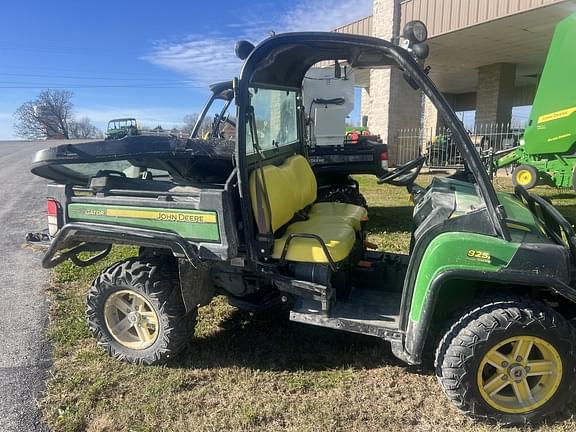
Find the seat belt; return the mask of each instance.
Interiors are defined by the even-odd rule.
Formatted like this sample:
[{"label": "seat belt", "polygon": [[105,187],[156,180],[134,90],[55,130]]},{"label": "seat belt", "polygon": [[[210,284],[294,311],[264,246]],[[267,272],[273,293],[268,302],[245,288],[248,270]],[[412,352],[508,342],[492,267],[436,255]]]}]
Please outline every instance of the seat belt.
[{"label": "seat belt", "polygon": [[263,169],[263,160],[257,134],[253,107],[249,107],[249,114],[250,120],[249,124],[252,143],[257,155],[258,161],[258,166],[256,174],[256,202],[257,206],[256,221],[259,233],[258,238],[259,248],[259,252],[265,254],[272,249],[274,240],[271,227],[272,222],[271,213],[271,206],[269,200]]},{"label": "seat belt", "polygon": [[271,224],[271,220],[266,218],[264,205],[265,205],[263,198],[265,194],[267,198],[267,195],[264,189],[265,187],[263,184],[264,176],[261,168],[258,168],[256,174],[256,200],[257,208],[256,221],[258,228],[259,234],[270,234],[270,230],[269,221]]}]

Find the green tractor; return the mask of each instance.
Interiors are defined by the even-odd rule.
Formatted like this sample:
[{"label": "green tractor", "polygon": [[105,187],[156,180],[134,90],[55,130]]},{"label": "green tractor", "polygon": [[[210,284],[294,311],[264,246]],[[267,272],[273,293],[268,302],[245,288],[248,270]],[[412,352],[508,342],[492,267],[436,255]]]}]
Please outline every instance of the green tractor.
[{"label": "green tractor", "polygon": [[[193,337],[198,308],[209,304],[215,296],[225,296],[231,305],[250,312],[284,309],[291,321],[372,336],[388,342],[394,355],[407,364],[420,365],[429,351],[434,352],[436,375],[448,398],[465,414],[510,423],[537,421],[556,412],[573,399],[576,388],[576,331],[569,321],[576,317],[576,233],[563,216],[547,201],[518,187],[514,194],[497,193],[466,130],[425,71],[426,27],[419,21],[407,26],[401,46],[381,39],[342,33],[293,33],[273,35],[255,47],[247,42],[238,43],[236,53],[244,62],[240,77],[233,82],[236,134],[233,151],[212,144],[211,139],[144,136],[51,148],[37,152],[31,172],[53,181],[48,186],[48,223],[51,240],[42,265],[48,269],[68,260],[85,267],[105,257],[116,243],[140,246],[136,256],[108,267],[94,280],[87,296],[87,322],[94,336],[109,355],[126,362],[149,365],[163,363],[178,355]],[[409,254],[366,250],[366,221],[372,210],[344,202],[318,202],[318,182],[305,153],[305,107],[302,103],[302,83],[309,68],[321,61],[344,62],[350,69],[399,68],[411,86],[422,90],[443,116],[467,168],[456,177],[435,177],[426,189],[414,183],[426,158],[420,156],[399,167],[386,169],[377,181],[409,189],[414,202],[412,239]]]},{"label": "green tractor", "polygon": [[494,169],[516,164],[512,174],[513,184],[529,189],[539,184],[544,184],[562,188],[575,188],[576,144],[576,86],[572,84],[576,73],[576,58],[573,53],[576,48],[576,13],[559,22],[556,28],[531,112],[528,125],[524,135],[524,144],[510,150],[505,150],[495,156]]},{"label": "green tractor", "polygon": [[113,119],[109,121],[105,135],[105,139],[109,140],[112,139],[121,139],[127,136],[133,136],[141,134],[135,118],[120,118],[118,119]]}]

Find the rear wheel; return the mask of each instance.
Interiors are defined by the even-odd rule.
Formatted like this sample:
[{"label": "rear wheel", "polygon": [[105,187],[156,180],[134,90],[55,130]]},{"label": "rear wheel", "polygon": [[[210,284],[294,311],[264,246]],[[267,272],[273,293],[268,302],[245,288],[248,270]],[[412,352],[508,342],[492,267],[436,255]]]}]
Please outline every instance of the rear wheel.
[{"label": "rear wheel", "polygon": [[574,348],[576,333],[570,323],[555,311],[539,303],[527,300],[488,303],[471,311],[458,320],[444,336],[437,349],[435,365],[439,381],[448,397],[459,409],[472,416],[486,418],[510,424],[517,424],[540,421],[545,417],[558,411],[574,397],[576,371],[576,356]]},{"label": "rear wheel", "polygon": [[93,283],[87,296],[87,319],[90,329],[100,346],[104,347],[110,356],[132,363],[152,365],[162,363],[175,356],[182,350],[193,335],[196,319],[196,310],[186,313],[180,290],[177,267],[165,257],[151,257],[149,258],[134,258],[115,264],[102,272]]},{"label": "rear wheel", "polygon": [[538,179],[538,172],[533,166],[529,165],[519,165],[513,170],[512,175],[512,182],[514,186],[520,185],[526,189],[530,189],[536,186]]},{"label": "rear wheel", "polygon": [[361,207],[368,208],[367,201],[358,188],[353,186],[344,185],[342,186],[334,186],[325,190],[319,191],[318,202],[338,202],[356,205]]}]

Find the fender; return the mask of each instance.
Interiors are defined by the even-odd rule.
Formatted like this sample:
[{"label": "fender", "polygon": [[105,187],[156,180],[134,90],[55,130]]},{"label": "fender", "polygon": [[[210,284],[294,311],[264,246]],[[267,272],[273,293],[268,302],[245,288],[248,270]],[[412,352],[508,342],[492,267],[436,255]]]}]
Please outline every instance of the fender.
[{"label": "fender", "polygon": [[162,232],[139,228],[118,227],[110,225],[93,223],[87,224],[79,222],[65,224],[59,231],[52,241],[42,261],[42,267],[47,268],[52,268],[62,262],[61,256],[58,252],[84,243],[109,244],[126,244],[171,249],[175,257],[185,257],[194,263],[201,260],[195,248],[181,237],[172,233]]},{"label": "fender", "polygon": [[441,288],[447,280],[458,279],[503,283],[508,282],[515,285],[522,285],[528,287],[538,286],[550,288],[556,293],[576,304],[576,289],[558,279],[549,276],[530,274],[521,271],[505,269],[492,273],[464,270],[449,270],[438,274],[431,283],[424,305],[422,317],[419,322],[409,321],[405,336],[404,347],[404,355],[409,364],[420,364],[422,360],[422,354],[429,331],[436,304]]},{"label": "fender", "polygon": [[[210,302],[214,294],[214,289],[210,281],[208,264],[200,258],[195,247],[176,234],[137,228],[119,227],[101,224],[86,224],[78,222],[64,225],[52,241],[42,261],[42,267],[47,268],[52,268],[69,258],[75,263],[92,264],[106,256],[111,244],[129,244],[156,248],[169,249],[178,260],[180,278],[181,294],[187,311]],[[77,254],[87,250],[102,250],[103,252],[84,262],[77,258]],[[66,252],[59,252],[67,248]]]}]

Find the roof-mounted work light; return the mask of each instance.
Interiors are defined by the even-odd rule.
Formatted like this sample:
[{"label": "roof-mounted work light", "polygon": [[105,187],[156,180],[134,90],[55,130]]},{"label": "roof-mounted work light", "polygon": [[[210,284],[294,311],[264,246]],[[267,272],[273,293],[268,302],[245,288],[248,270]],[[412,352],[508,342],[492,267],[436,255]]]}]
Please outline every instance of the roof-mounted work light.
[{"label": "roof-mounted work light", "polygon": [[422,43],[426,41],[428,37],[428,33],[426,25],[422,21],[417,20],[411,21],[406,24],[403,31],[403,36],[414,44]]},{"label": "roof-mounted work light", "polygon": [[401,40],[401,46],[402,46],[413,54],[417,59],[423,60],[427,58],[429,54],[429,47],[427,43],[428,33],[426,25],[422,21],[416,20],[406,23],[404,28]]}]

